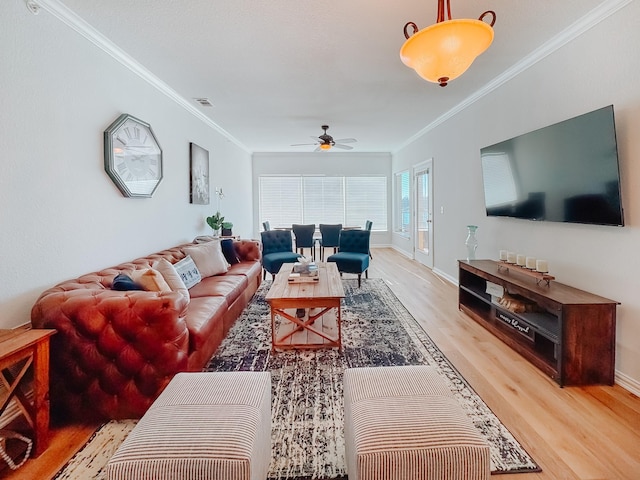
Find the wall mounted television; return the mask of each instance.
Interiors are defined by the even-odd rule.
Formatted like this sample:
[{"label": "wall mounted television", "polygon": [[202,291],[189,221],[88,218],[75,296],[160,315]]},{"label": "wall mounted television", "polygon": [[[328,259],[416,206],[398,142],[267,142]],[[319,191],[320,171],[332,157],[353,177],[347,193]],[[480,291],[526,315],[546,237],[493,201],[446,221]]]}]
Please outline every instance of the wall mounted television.
[{"label": "wall mounted television", "polygon": [[486,211],[488,216],[502,216],[534,220],[620,226],[624,225],[613,105],[602,108],[510,139],[481,149],[481,155]]}]

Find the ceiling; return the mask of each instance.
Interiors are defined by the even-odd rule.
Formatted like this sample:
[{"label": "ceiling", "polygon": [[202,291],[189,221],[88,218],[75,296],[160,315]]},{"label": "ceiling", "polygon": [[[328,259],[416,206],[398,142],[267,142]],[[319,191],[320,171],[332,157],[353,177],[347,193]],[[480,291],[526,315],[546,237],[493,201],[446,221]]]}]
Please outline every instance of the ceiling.
[{"label": "ceiling", "polygon": [[[351,152],[394,152],[430,124],[478,91],[605,1],[601,0],[451,0],[452,18],[478,18],[485,10],[495,10],[497,17],[494,43],[474,63],[467,72],[444,88],[421,79],[400,61],[399,50],[404,41],[403,26],[410,20],[422,28],[436,22],[437,0],[374,1],[368,0],[269,0],[59,0],[67,7],[173,89],[249,152],[312,152],[316,146],[290,146],[301,143],[314,143],[311,137],[322,134],[321,125],[329,124],[329,134],[336,139],[354,136],[358,141]],[[214,106],[202,108],[193,98],[207,97]]]}]

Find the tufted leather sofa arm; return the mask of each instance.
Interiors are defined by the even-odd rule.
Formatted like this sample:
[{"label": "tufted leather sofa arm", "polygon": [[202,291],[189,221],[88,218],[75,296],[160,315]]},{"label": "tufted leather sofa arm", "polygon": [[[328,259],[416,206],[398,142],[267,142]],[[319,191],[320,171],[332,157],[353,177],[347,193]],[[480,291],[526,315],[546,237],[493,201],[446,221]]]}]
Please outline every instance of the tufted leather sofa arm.
[{"label": "tufted leather sofa arm", "polygon": [[261,242],[257,240],[235,240],[234,243],[234,248],[239,257],[241,261],[261,261],[262,255],[261,248]]},{"label": "tufted leather sofa arm", "polygon": [[[180,246],[123,264],[58,284],[42,293],[32,308],[32,325],[36,328],[53,328],[58,332],[51,340],[51,411],[57,418],[100,419],[136,418],[143,414],[176,373],[188,370],[190,340],[186,320],[189,300],[178,292],[118,291],[111,290],[112,279],[119,273],[150,267],[160,257],[174,263],[185,256]],[[234,248],[242,261],[260,261],[260,242],[248,240],[234,241]]]},{"label": "tufted leather sofa arm", "polygon": [[129,418],[138,416],[148,408],[159,391],[163,389],[175,373],[186,369],[188,357],[188,333],[184,319],[188,300],[180,294],[139,291],[120,292],[107,289],[80,288],[66,291],[50,291],[43,294],[32,309],[32,322],[35,328],[54,328],[59,332],[52,339],[52,407],[56,416],[83,418]]}]

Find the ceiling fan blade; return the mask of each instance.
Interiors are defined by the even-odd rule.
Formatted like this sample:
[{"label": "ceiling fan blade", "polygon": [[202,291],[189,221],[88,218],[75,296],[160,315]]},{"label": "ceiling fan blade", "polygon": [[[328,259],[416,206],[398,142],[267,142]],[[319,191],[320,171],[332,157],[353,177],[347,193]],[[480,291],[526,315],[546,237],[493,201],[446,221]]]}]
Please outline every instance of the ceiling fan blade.
[{"label": "ceiling fan blade", "polygon": [[354,138],[344,138],[346,139],[342,139],[334,140],[336,144],[337,143],[354,143],[358,141]]},{"label": "ceiling fan blade", "polygon": [[337,143],[334,145],[332,145],[336,148],[344,149],[345,150],[350,150],[354,148],[352,146],[344,145]]},{"label": "ceiling fan blade", "polygon": [[302,143],[300,144],[293,144],[289,146],[302,146],[317,145],[317,143]]},{"label": "ceiling fan blade", "polygon": [[323,150],[321,149],[319,145],[314,151],[315,152],[319,152]]},{"label": "ceiling fan blade", "polygon": [[320,137],[314,136],[310,136],[311,139],[317,142],[322,142],[322,139],[318,138]]}]

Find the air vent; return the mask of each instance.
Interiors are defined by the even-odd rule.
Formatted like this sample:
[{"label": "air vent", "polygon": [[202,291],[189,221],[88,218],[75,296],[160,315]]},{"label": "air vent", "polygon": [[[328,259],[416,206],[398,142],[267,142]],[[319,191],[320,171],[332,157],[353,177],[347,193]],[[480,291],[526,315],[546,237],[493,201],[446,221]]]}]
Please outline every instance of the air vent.
[{"label": "air vent", "polygon": [[193,99],[201,105],[207,107],[213,107],[213,105],[208,98],[195,98]]}]

